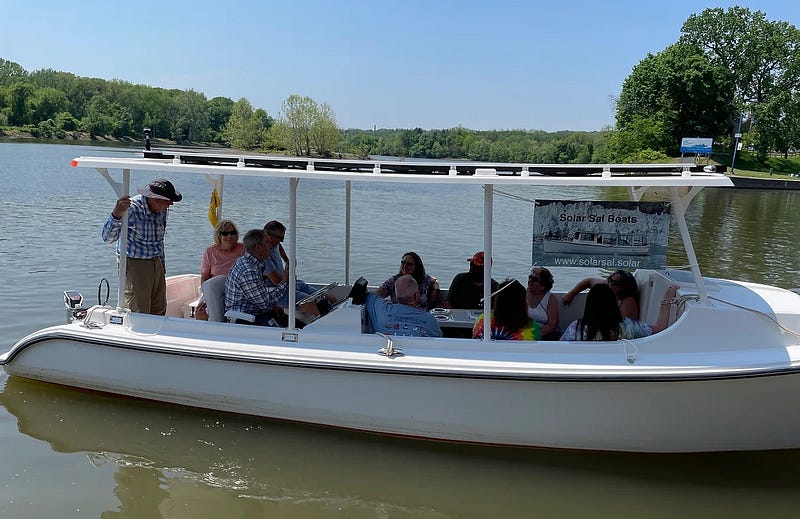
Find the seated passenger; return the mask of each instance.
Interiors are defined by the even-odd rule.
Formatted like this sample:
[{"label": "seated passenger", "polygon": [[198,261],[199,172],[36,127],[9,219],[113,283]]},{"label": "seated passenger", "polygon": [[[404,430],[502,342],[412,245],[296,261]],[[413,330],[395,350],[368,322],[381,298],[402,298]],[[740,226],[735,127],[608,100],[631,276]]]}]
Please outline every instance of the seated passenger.
[{"label": "seated passenger", "polygon": [[664,330],[669,325],[670,307],[670,301],[676,296],[677,286],[670,286],[665,293],[656,323],[652,325],[622,315],[619,307],[616,303],[616,296],[610,287],[605,284],[597,284],[588,291],[583,317],[571,323],[567,328],[561,338],[562,341],[614,341],[620,339],[632,339],[645,337]]},{"label": "seated passenger", "polygon": [[417,281],[419,294],[418,308],[429,310],[439,305],[439,285],[437,279],[427,274],[426,274],[424,265],[419,255],[414,252],[407,252],[402,256],[399,272],[387,280],[376,290],[376,294],[385,298],[390,295],[392,302],[397,302],[394,288],[397,279],[404,275],[410,275]]},{"label": "seated passenger", "polygon": [[365,306],[373,331],[391,335],[419,336],[428,337],[441,337],[442,333],[437,320],[428,312],[418,308],[420,297],[417,281],[411,275],[402,275],[395,280],[394,286],[396,303],[392,303],[373,293],[367,294]]},{"label": "seated passenger", "polygon": [[616,270],[605,279],[599,278],[587,278],[579,282],[575,287],[565,294],[562,300],[564,305],[569,305],[572,301],[574,296],[586,289],[591,288],[598,284],[607,284],[612,290],[616,297],[617,304],[622,315],[635,320],[639,320],[638,287],[635,278],[631,273],[625,270]]},{"label": "seated passenger", "polygon": [[[281,222],[274,220],[265,224],[264,229],[268,236],[272,248],[270,254],[265,263],[265,268],[264,273],[269,286],[275,286],[285,277],[288,270],[289,259],[282,245],[285,237],[286,228]],[[315,292],[315,289],[300,279],[296,279],[296,302]],[[289,304],[289,294],[288,290],[279,303],[280,307],[287,308]],[[319,314],[315,309],[310,313]]]},{"label": "seated passenger", "polygon": [[553,276],[548,269],[541,267],[533,267],[528,277],[526,298],[528,307],[528,315],[538,323],[541,329],[542,340],[558,340],[561,334],[558,329],[559,319],[559,306],[557,298],[551,292],[554,282]]},{"label": "seated passenger", "polygon": [[[218,222],[213,231],[213,239],[214,243],[205,250],[200,264],[201,285],[212,277],[227,274],[236,260],[244,254],[244,245],[238,241],[239,234],[236,225],[230,220],[225,219]],[[207,305],[202,298],[196,309],[195,318],[201,320],[208,320]]]},{"label": "seated passenger", "polygon": [[[235,262],[227,276],[225,287],[225,305],[226,311],[232,310],[255,315],[255,325],[272,326],[277,326],[275,308],[284,296],[288,288],[288,273],[276,286],[270,286],[263,276],[265,260],[269,257],[272,247],[266,232],[261,229],[255,229],[247,232],[243,240],[246,253]],[[243,321],[238,321],[244,324],[251,324]]]},{"label": "seated passenger", "polygon": [[[478,251],[471,258],[467,260],[470,264],[469,271],[460,273],[455,276],[450,285],[447,298],[444,304],[445,308],[450,308],[473,309],[482,308],[484,265],[484,251]],[[493,278],[491,281],[491,292],[493,293],[497,290],[498,284]]]},{"label": "seated passenger", "polygon": [[[491,339],[496,340],[539,340],[541,336],[541,331],[537,322],[528,316],[528,306],[526,302],[526,290],[518,281],[512,279],[503,282],[495,295],[494,307],[491,314]],[[485,314],[481,314],[473,327],[473,338],[480,339],[484,338],[484,320]]]}]

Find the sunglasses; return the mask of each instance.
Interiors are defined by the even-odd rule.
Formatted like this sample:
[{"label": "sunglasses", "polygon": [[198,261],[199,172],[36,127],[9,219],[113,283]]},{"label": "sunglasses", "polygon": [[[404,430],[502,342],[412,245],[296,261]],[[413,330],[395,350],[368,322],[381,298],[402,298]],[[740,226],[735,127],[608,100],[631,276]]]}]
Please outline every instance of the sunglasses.
[{"label": "sunglasses", "polygon": [[232,231],[221,231],[220,234],[222,236],[230,236],[237,235],[238,233],[238,232],[234,230]]},{"label": "sunglasses", "polygon": [[402,260],[401,260],[400,264],[402,265],[400,266],[415,266],[415,264],[414,262],[410,262]]},{"label": "sunglasses", "polygon": [[285,235],[279,235],[272,233],[268,232],[267,234],[270,236],[271,236],[278,240],[279,242],[283,242],[284,241]]}]

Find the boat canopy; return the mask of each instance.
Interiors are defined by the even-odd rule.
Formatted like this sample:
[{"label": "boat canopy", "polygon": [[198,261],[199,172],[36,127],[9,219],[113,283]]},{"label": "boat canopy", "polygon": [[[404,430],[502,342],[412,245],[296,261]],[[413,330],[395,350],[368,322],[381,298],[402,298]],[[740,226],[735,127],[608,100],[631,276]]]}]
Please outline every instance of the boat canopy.
[{"label": "boat canopy", "polygon": [[[666,193],[670,198],[681,236],[696,283],[701,304],[709,302],[685,220],[685,212],[691,200],[705,187],[732,187],[732,181],[723,174],[704,171],[702,167],[690,163],[670,164],[548,164],[492,163],[452,161],[376,160],[348,160],[301,157],[277,157],[250,154],[185,152],[181,150],[145,151],[142,157],[99,157],[83,156],[73,159],[72,167],[94,168],[111,184],[118,196],[130,194],[130,170],[189,173],[204,175],[212,185],[223,205],[224,176],[246,176],[289,179],[289,257],[296,258],[296,187],[301,179],[343,180],[346,187],[345,283],[350,283],[350,189],[352,181],[363,182],[471,184],[484,186],[484,252],[491,257],[492,241],[493,185],[620,187],[628,189],[631,200],[638,201],[649,191],[658,190]],[[490,312],[491,265],[484,270],[484,291],[485,311]],[[124,304],[125,260],[124,254],[120,259],[119,308]],[[295,322],[295,291],[290,290],[289,318],[292,329]],[[126,250],[127,234],[127,219],[123,219],[120,250]],[[122,180],[113,180],[108,169],[122,169]],[[289,262],[290,287],[295,281],[294,262]],[[484,337],[491,337],[490,320],[485,319]]]}]

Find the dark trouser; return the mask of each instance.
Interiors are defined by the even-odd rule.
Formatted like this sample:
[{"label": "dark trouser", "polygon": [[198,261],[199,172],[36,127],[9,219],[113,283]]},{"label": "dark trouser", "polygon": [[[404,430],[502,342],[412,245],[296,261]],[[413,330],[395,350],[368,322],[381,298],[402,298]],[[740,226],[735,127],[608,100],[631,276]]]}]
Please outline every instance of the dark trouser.
[{"label": "dark trouser", "polygon": [[165,268],[159,257],[148,259],[126,258],[126,283],[125,294],[126,306],[134,312],[157,315],[165,315],[167,306],[166,295]]}]

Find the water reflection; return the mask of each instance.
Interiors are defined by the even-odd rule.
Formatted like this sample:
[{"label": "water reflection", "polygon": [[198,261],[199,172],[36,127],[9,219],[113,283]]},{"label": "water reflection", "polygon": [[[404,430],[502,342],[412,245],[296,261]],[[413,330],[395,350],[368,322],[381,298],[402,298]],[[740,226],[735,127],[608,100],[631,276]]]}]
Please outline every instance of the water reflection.
[{"label": "water reflection", "polygon": [[402,440],[291,424],[243,416],[222,414],[68,389],[11,377],[0,395],[0,402],[15,418],[20,432],[49,444],[58,453],[84,453],[94,468],[113,466],[113,494],[119,505],[100,514],[101,518],[184,518],[229,517],[313,517],[339,514],[349,517],[524,517],[536,510],[536,515],[583,516],[705,516],[718,510],[730,517],[742,517],[765,511],[794,510],[796,493],[800,486],[800,451],[698,455],[641,455],[488,448]]}]

